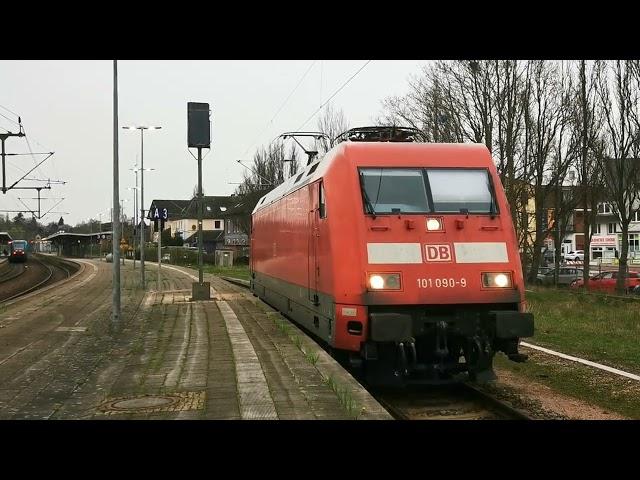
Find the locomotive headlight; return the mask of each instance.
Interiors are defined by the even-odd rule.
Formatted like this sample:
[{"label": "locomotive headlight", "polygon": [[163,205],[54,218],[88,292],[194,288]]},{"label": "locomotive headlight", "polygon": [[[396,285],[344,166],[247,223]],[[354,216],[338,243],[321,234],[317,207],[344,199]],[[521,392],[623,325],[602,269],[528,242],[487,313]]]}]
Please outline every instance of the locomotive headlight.
[{"label": "locomotive headlight", "polygon": [[496,285],[497,286],[503,288],[509,285],[509,279],[506,275],[502,274],[499,274],[494,277],[494,281]]},{"label": "locomotive headlight", "polygon": [[399,273],[378,273],[374,274],[369,274],[369,288],[372,290],[399,290],[401,287],[401,278]]},{"label": "locomotive headlight", "polygon": [[383,289],[384,287],[384,280],[382,276],[378,275],[374,275],[370,276],[370,284],[371,288],[376,289]]},{"label": "locomotive headlight", "polygon": [[512,277],[510,272],[498,273],[493,272],[491,273],[482,273],[482,283],[484,287],[493,288],[511,288],[513,283],[512,281]]},{"label": "locomotive headlight", "polygon": [[426,224],[427,230],[430,231],[439,231],[443,230],[442,225],[442,220],[438,218],[428,218]]}]

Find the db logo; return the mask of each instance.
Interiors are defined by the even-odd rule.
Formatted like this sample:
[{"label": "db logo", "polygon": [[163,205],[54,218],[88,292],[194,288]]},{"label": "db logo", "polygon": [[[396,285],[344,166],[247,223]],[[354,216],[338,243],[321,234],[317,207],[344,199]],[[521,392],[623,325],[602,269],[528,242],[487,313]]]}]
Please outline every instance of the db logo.
[{"label": "db logo", "polygon": [[425,254],[427,262],[452,262],[451,248],[449,244],[431,244],[429,245],[425,245]]}]

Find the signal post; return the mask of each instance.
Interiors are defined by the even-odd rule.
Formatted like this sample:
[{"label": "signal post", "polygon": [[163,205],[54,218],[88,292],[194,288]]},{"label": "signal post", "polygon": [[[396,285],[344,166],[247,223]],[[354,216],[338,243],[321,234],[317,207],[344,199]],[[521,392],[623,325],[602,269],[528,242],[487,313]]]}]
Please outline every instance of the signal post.
[{"label": "signal post", "polygon": [[204,103],[188,102],[188,148],[197,148],[198,152],[197,160],[198,164],[198,257],[199,281],[192,283],[192,300],[210,300],[210,282],[203,282],[203,259],[202,255],[203,241],[202,227],[203,219],[202,167],[202,148],[210,149],[210,128],[211,130],[209,103]]}]

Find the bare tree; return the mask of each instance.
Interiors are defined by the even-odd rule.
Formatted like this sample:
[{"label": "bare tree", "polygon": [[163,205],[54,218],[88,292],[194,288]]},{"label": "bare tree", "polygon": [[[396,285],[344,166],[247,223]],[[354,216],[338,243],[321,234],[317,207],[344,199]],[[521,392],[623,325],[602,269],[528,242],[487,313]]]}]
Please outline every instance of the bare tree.
[{"label": "bare tree", "polygon": [[245,234],[250,234],[251,214],[256,204],[260,198],[291,176],[296,174],[300,167],[296,150],[294,144],[287,155],[285,145],[281,142],[276,142],[256,150],[250,170],[244,172],[242,182],[236,190],[238,202],[233,209],[233,220]]},{"label": "bare tree", "polygon": [[604,128],[607,138],[604,144],[605,157],[602,159],[605,183],[613,205],[619,219],[622,232],[622,239],[619,257],[619,268],[616,289],[620,294],[625,292],[628,258],[628,239],[629,225],[640,202],[640,152],[639,124],[637,114],[639,76],[638,60],[618,61],[606,63],[598,71],[598,93],[604,117]]},{"label": "bare tree", "polygon": [[378,120],[378,124],[407,126],[421,130],[428,142],[437,142],[460,143],[464,141],[464,135],[461,128],[461,114],[454,106],[456,101],[449,87],[450,79],[444,74],[433,66],[423,67],[423,76],[411,76],[409,80],[409,93],[401,97],[389,97],[383,101],[384,112]]},{"label": "bare tree", "polygon": [[584,258],[583,275],[584,285],[588,285],[590,274],[590,247],[597,211],[597,205],[603,194],[602,181],[602,165],[599,161],[601,149],[600,135],[602,118],[598,100],[598,72],[602,67],[602,62],[594,62],[590,65],[586,60],[582,60],[577,63],[574,73],[575,80],[571,89],[571,129],[572,141],[576,146],[577,152],[575,164],[578,179],[580,202],[582,213],[584,237]]},{"label": "bare tree", "polygon": [[502,61],[498,60],[493,62],[494,75],[493,90],[496,119],[497,135],[497,142],[495,151],[499,159],[498,169],[508,202],[512,206],[511,214],[514,225],[519,225],[518,211],[523,211],[527,207],[520,202],[524,188],[523,182],[519,181],[523,173],[518,170],[518,159],[521,152],[521,137],[524,125],[525,92],[523,78],[524,73],[521,62],[512,60]]},{"label": "bare tree", "polygon": [[548,221],[549,199],[552,192],[556,191],[558,185],[562,185],[570,164],[570,156],[565,155],[564,132],[568,122],[567,107],[568,98],[563,90],[563,83],[566,79],[564,73],[556,62],[531,61],[527,68],[527,81],[530,86],[530,98],[526,107],[525,124],[527,135],[527,163],[530,168],[535,200],[535,235],[533,243],[532,262],[527,276],[530,282],[535,281],[542,253],[542,248],[545,239],[550,233]]},{"label": "bare tree", "polygon": [[330,102],[326,107],[322,115],[318,118],[317,127],[319,131],[326,134],[330,139],[323,139],[319,146],[319,153],[322,155],[331,149],[336,144],[335,140],[337,136],[349,129],[349,124],[342,110],[335,110]]}]

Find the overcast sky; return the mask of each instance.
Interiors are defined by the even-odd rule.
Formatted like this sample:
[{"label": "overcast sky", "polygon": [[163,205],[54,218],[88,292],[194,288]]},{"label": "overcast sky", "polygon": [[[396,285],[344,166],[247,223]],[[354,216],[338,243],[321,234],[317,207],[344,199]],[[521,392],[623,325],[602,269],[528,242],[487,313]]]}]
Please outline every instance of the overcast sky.
[{"label": "overcast sky", "polygon": [[[209,103],[212,111],[212,149],[203,162],[203,187],[207,195],[230,195],[241,179],[243,168],[235,160],[242,159],[249,165],[256,147],[268,143],[280,133],[296,129],[367,61],[338,60],[298,61],[118,61],[120,125],[160,125],[162,130],[145,132],[144,167],[157,170],[145,173],[145,205],[154,198],[189,199],[197,180],[197,164],[186,147],[186,104],[191,101]],[[108,221],[112,194],[113,142],[113,69],[111,61],[0,61],[0,115],[0,132],[17,131],[16,118],[2,106],[20,115],[33,152],[55,151],[55,155],[28,177],[64,180],[68,184],[41,191],[43,197],[66,198],[54,211],[64,212],[65,223],[73,224],[102,214],[103,221]],[[342,108],[352,126],[371,125],[381,112],[381,102],[386,96],[406,94],[409,75],[419,73],[424,61],[373,60],[332,101],[334,108]],[[133,215],[133,191],[126,188],[136,185],[132,168],[140,151],[140,131],[120,130],[120,198],[125,199],[124,210],[129,217]],[[24,208],[18,196],[31,208],[36,208],[35,191],[15,190],[0,196],[0,209],[16,210]],[[11,156],[7,163],[7,184],[11,184],[35,165],[32,156]],[[29,152],[25,138],[9,138],[5,150],[11,153]],[[307,75],[274,120],[270,121],[307,71]],[[315,130],[319,114],[304,125],[304,130]],[[51,214],[39,221],[46,223],[59,220],[60,214]],[[43,213],[54,205],[55,200],[44,200],[42,204]],[[21,182],[20,186],[39,185],[35,182]]]}]

